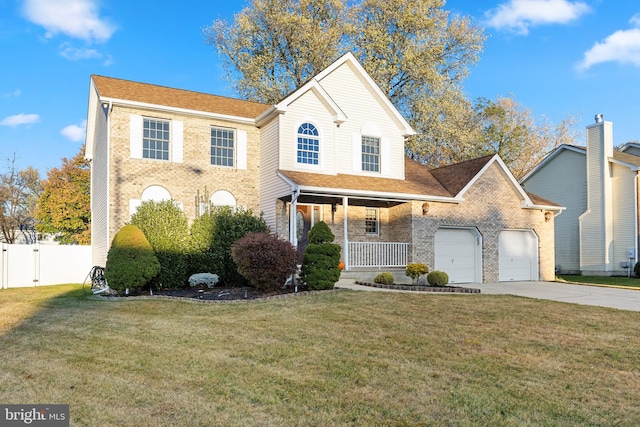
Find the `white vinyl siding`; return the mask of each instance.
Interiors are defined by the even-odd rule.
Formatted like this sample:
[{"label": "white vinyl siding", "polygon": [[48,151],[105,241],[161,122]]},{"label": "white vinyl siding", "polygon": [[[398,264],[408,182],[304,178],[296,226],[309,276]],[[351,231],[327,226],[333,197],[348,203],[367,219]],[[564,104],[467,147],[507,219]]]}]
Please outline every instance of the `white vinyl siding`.
[{"label": "white vinyl siding", "polygon": [[613,164],[613,186],[613,195],[612,200],[614,208],[613,211],[613,239],[614,243],[613,250],[613,270],[619,270],[621,274],[626,274],[626,269],[619,266],[622,261],[628,261],[626,249],[636,248],[636,217],[637,219],[635,188],[636,172],[622,165]]},{"label": "white vinyl siding", "polygon": [[587,211],[580,218],[580,243],[581,271],[586,272],[592,271],[601,272],[607,272],[612,270],[613,255],[611,199],[611,180],[608,163],[608,158],[603,147],[603,142],[609,127],[610,123],[592,126],[587,129],[587,184],[588,198]]},{"label": "white vinyl siding", "polygon": [[109,232],[110,221],[109,220],[110,207],[109,192],[109,143],[108,145],[109,134],[106,116],[100,108],[97,119],[95,129],[93,152],[93,159],[91,165],[91,227],[92,261],[93,265],[105,266],[107,254],[111,243]]},{"label": "white vinyl siding", "polygon": [[[367,123],[375,123],[380,133],[376,135],[368,135],[381,137],[381,162],[380,177],[404,179],[404,140],[399,125],[391,116],[390,112],[374,97],[364,81],[356,75],[348,64],[344,64],[321,80],[320,84],[346,115],[347,120],[335,129],[336,134],[335,143],[335,169],[337,173],[354,174],[363,174],[361,167],[361,145],[362,127]],[[355,145],[359,147],[356,155]]]}]

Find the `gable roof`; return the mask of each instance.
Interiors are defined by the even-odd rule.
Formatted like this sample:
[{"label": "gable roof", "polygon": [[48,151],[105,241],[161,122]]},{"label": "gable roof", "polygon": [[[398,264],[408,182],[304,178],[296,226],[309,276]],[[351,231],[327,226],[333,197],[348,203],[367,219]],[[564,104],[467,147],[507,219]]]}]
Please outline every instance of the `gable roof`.
[{"label": "gable roof", "polygon": [[[564,151],[569,151],[585,155],[586,157],[587,151],[586,147],[564,144],[562,144],[554,149],[544,158],[528,173],[524,177],[520,179],[521,184],[526,181],[526,180],[539,171],[548,163]],[[640,170],[640,156],[635,155],[615,150],[612,156],[609,160],[615,163],[628,167],[633,170]],[[630,148],[635,145],[631,143],[625,145]]]},{"label": "gable roof", "polygon": [[322,71],[313,77],[306,83],[294,91],[259,117],[257,121],[261,122],[268,119],[274,114],[285,112],[290,104],[309,91],[313,91],[334,115],[334,121],[339,124],[347,119],[346,115],[324,89],[321,83],[323,79],[340,67],[346,64],[350,66],[359,77],[363,80],[378,102],[380,102],[398,124],[401,129],[404,136],[414,135],[416,133],[411,126],[395,107],[369,75],[352,53],[348,52],[334,62]]},{"label": "gable roof", "polygon": [[131,81],[96,75],[92,75],[91,79],[101,102],[120,102],[152,106],[172,107],[177,109],[209,113],[226,116],[254,119],[268,109],[270,105],[185,90]]},{"label": "gable roof", "polygon": [[438,168],[431,171],[432,175],[447,188],[452,195],[456,195],[462,191],[469,183],[487,164],[495,155],[489,155],[483,157],[459,163]]}]

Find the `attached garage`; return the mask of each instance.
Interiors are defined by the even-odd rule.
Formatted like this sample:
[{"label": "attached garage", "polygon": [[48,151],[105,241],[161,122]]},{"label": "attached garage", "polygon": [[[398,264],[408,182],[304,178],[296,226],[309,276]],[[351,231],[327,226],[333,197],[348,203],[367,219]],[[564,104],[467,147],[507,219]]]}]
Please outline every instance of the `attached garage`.
[{"label": "attached garage", "polygon": [[461,283],[482,282],[482,250],[481,237],[477,229],[473,228],[439,228],[435,235],[435,262],[434,269],[443,271],[448,274],[450,283]]},{"label": "attached garage", "polygon": [[538,240],[536,234],[531,230],[502,230],[499,235],[499,281],[521,281],[538,280]]}]

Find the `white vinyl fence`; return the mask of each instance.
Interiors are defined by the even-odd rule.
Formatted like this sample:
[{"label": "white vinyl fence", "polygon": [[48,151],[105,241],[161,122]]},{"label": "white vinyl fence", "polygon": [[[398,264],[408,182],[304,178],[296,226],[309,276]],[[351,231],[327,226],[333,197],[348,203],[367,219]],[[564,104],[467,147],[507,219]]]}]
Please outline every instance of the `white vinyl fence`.
[{"label": "white vinyl fence", "polygon": [[91,246],[70,245],[26,244],[11,244],[1,243],[2,250],[0,258],[0,289],[72,283],[83,283],[92,268]]}]

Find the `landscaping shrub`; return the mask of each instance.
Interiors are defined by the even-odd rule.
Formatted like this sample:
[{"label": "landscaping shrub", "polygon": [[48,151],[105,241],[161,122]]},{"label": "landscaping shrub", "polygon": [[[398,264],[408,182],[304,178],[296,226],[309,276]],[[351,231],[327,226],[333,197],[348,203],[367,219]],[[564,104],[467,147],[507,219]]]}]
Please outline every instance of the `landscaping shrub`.
[{"label": "landscaping shrub", "polygon": [[282,288],[287,278],[296,272],[297,251],[291,243],[269,233],[262,232],[258,233],[249,233],[231,245],[232,260],[236,263],[239,272],[256,288],[262,290],[276,290]]},{"label": "landscaping shrub", "polygon": [[190,248],[191,254],[191,268],[190,272],[209,271],[218,275],[223,286],[244,286],[248,281],[238,272],[237,267],[231,256],[231,247],[233,243],[251,232],[266,232],[270,231],[261,215],[257,218],[250,209],[234,209],[230,207],[213,207],[210,212],[201,216],[195,220],[192,226],[192,236]]},{"label": "landscaping shrub", "polygon": [[134,291],[141,289],[157,276],[161,267],[151,246],[142,231],[134,225],[126,225],[115,235],[107,256],[105,268],[105,277],[111,289],[121,293],[127,288]]},{"label": "landscaping shrub", "polygon": [[634,267],[634,272],[637,277],[640,277],[640,261],[636,263]]},{"label": "landscaping shrub", "polygon": [[377,275],[374,279],[374,283],[377,283],[387,285],[392,285],[394,282],[394,277],[392,273],[388,272],[382,272]]},{"label": "landscaping shrub", "polygon": [[161,288],[181,287],[187,282],[188,272],[187,244],[189,235],[188,222],[186,215],[172,200],[158,202],[152,201],[143,202],[136,213],[132,215],[130,223],[140,228],[151,245],[161,266],[161,270],[153,284]]},{"label": "landscaping shrub", "polygon": [[423,263],[411,263],[406,266],[405,275],[411,278],[414,285],[420,276],[428,273],[429,269],[427,265]]},{"label": "landscaping shrub", "polygon": [[313,226],[309,232],[308,237],[309,243],[304,252],[301,270],[301,278],[311,290],[331,289],[339,279],[340,275],[340,270],[339,266],[341,255],[341,249],[339,245],[332,243],[335,237],[325,222],[321,221]]},{"label": "landscaping shrub", "polygon": [[427,278],[428,283],[433,286],[444,286],[448,284],[449,280],[448,274],[446,272],[435,270],[428,273]]}]

